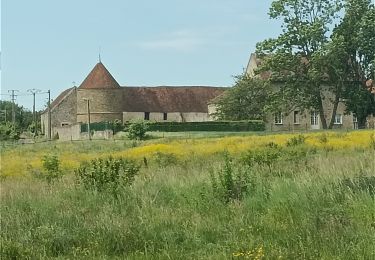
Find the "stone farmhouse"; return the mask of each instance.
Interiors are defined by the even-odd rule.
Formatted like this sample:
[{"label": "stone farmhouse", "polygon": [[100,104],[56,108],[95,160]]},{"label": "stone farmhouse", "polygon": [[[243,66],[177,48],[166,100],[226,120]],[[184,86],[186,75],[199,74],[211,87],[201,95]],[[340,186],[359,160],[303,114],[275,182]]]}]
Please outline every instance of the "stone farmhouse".
[{"label": "stone farmhouse", "polygon": [[[322,125],[318,111],[310,110],[296,110],[289,113],[282,111],[275,114],[268,114],[266,117],[266,129],[274,131],[311,130],[322,129]],[[346,108],[344,102],[340,100],[334,120],[333,129],[358,129],[358,122],[356,116],[351,113],[347,115],[345,112]],[[333,103],[330,101],[333,97],[329,90],[321,94],[324,96],[323,105],[324,115],[326,119],[331,119],[333,108]],[[260,66],[262,61],[252,52],[246,70],[247,75],[251,77],[256,77],[256,69]],[[269,79],[271,75],[271,72],[263,72],[258,76],[264,79]],[[373,124],[372,119],[369,118],[368,122]]]},{"label": "stone farmhouse", "polygon": [[[90,122],[98,122],[119,120],[123,122],[135,119],[158,121],[174,121],[181,122],[210,121],[214,119],[209,115],[209,101],[225,92],[225,88],[218,87],[198,86],[172,86],[142,87],[120,86],[103,64],[104,63],[98,62],[79,87],[73,87],[65,90],[51,102],[51,122],[52,136],[64,127],[73,126],[79,123],[87,123],[90,110]],[[48,127],[48,109],[41,114],[42,129],[46,134]]]}]

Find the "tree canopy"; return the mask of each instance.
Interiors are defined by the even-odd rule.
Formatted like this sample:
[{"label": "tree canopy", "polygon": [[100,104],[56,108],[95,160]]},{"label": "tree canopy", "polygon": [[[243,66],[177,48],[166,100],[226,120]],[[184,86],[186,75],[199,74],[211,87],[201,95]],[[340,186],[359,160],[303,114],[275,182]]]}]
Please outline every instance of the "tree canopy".
[{"label": "tree canopy", "polygon": [[240,120],[259,119],[263,119],[264,110],[268,100],[271,96],[270,85],[268,82],[245,75],[236,77],[236,82],[234,86],[218,97],[215,103],[216,105],[216,111],[215,115],[218,119],[225,120]]},{"label": "tree canopy", "polygon": [[[279,102],[273,102],[274,109],[285,111],[295,107],[303,109],[313,109],[319,111],[319,113],[323,128],[332,128],[338,103],[345,98],[349,112],[355,112],[363,121],[369,113],[374,113],[373,109],[374,105],[373,98],[370,93],[365,92],[362,87],[368,78],[374,78],[375,28],[375,19],[374,5],[368,0],[276,0],[272,2],[269,14],[270,18],[282,20],[282,32],[277,38],[265,40],[257,45],[257,54],[264,60],[258,72],[271,71],[271,81],[281,82],[279,90],[281,94]],[[334,108],[330,118],[326,118],[323,103],[328,98]],[[325,96],[325,92],[330,92],[330,97]]]}]

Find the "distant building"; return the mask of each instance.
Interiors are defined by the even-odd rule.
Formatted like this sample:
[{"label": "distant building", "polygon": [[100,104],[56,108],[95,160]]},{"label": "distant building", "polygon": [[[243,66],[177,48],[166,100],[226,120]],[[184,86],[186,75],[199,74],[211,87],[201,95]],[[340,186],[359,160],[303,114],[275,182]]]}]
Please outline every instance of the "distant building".
[{"label": "distant building", "polygon": [[[221,94],[225,91],[226,88],[202,86],[178,86],[139,87],[121,86],[117,82],[101,62],[99,61],[79,87],[74,87],[64,90],[51,104],[51,116],[52,136],[57,128],[64,126],[74,125],[78,123],[86,123],[88,120],[87,100],[89,100],[91,122],[98,122],[119,120],[125,122],[134,119],[141,119],[155,121],[175,121],[180,122],[209,121],[214,119],[209,114],[208,107],[209,101]],[[42,128],[46,133],[48,128],[48,109],[41,114]]]},{"label": "distant building", "polygon": [[[279,111],[278,113],[266,115],[266,129],[274,131],[289,130],[308,130],[323,129],[322,124],[320,119],[319,112],[312,109],[310,110],[307,109],[303,110],[298,109],[287,113],[284,111]],[[356,116],[351,113],[349,114],[346,113],[346,107],[344,102],[340,99],[334,120],[333,129],[358,129],[358,122]],[[262,60],[260,59],[253,53],[250,57],[246,70],[247,75],[251,77],[259,77],[266,80],[270,78],[272,72],[266,71],[256,75],[256,71],[261,64]],[[327,124],[329,124],[329,119],[331,118],[333,110],[333,104],[330,99],[334,98],[333,94],[327,90],[322,93],[323,97],[323,106],[324,116],[327,120]],[[277,88],[277,83],[275,83],[275,87]]]}]

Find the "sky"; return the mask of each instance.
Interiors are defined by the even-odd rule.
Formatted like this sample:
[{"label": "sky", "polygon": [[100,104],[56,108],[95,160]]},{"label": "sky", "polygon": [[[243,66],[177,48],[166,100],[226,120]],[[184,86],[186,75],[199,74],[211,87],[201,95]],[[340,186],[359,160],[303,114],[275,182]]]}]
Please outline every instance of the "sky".
[{"label": "sky", "polygon": [[[161,85],[178,86],[188,85],[231,86],[234,81],[233,76],[241,74],[246,66],[251,52],[255,51],[256,43],[270,37],[275,37],[281,32],[280,22],[269,19],[267,15],[271,0],[160,0],[156,1],[148,0],[66,0],[62,1],[40,0],[1,0],[1,99],[10,100],[8,90],[19,90],[16,102],[27,108],[32,109],[32,96],[26,95],[28,89],[39,89],[45,93],[49,88],[53,99],[63,90],[81,83],[98,61],[99,51],[103,63],[121,86],[157,86]],[[36,109],[44,108],[48,94],[39,94],[36,99]]]}]

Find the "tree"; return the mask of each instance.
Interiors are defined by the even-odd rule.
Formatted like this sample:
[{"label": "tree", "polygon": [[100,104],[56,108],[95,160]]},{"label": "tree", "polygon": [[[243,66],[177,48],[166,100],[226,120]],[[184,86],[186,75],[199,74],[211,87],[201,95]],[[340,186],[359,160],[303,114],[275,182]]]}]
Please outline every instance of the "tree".
[{"label": "tree", "polygon": [[[33,117],[32,112],[19,105],[15,104],[14,106],[15,112],[15,119],[16,127],[21,131],[27,130],[29,126],[30,125],[31,125],[33,121]],[[12,121],[12,106],[13,106],[12,102],[8,101],[4,101],[0,100],[0,106],[1,116],[0,121],[1,119],[1,124]]]},{"label": "tree", "polygon": [[[287,111],[297,107],[301,109],[313,109],[318,110],[323,128],[327,128],[330,126],[327,122],[323,108],[324,92],[329,90],[334,96],[334,102],[340,99],[341,90],[334,86],[329,85],[327,80],[330,76],[323,72],[322,61],[323,49],[329,41],[329,35],[331,32],[330,26],[337,17],[337,14],[342,7],[340,0],[274,0],[271,6],[269,14],[272,19],[282,19],[282,32],[277,38],[265,40],[257,45],[257,52],[264,61],[259,71],[271,71],[271,81],[275,81],[279,82],[279,102],[274,102],[273,109]],[[333,122],[335,115],[335,111],[332,115],[330,122]],[[281,102],[287,100],[289,102]]]},{"label": "tree", "polygon": [[335,59],[341,59],[343,62],[335,64],[335,70],[340,73],[343,80],[343,94],[345,98],[347,110],[356,114],[358,121],[359,127],[365,126],[366,117],[371,114],[375,114],[375,105],[374,96],[366,90],[366,84],[367,80],[375,78],[375,6],[368,0],[347,0],[345,6],[345,14],[341,22],[334,30],[331,43],[332,49],[338,52]]},{"label": "tree", "polygon": [[218,119],[225,120],[239,120],[258,119],[262,119],[267,101],[271,96],[270,84],[262,80],[251,78],[246,75],[236,77],[236,82],[234,86],[228,90],[221,96],[218,99],[215,103],[216,107],[216,113],[214,114]]}]

